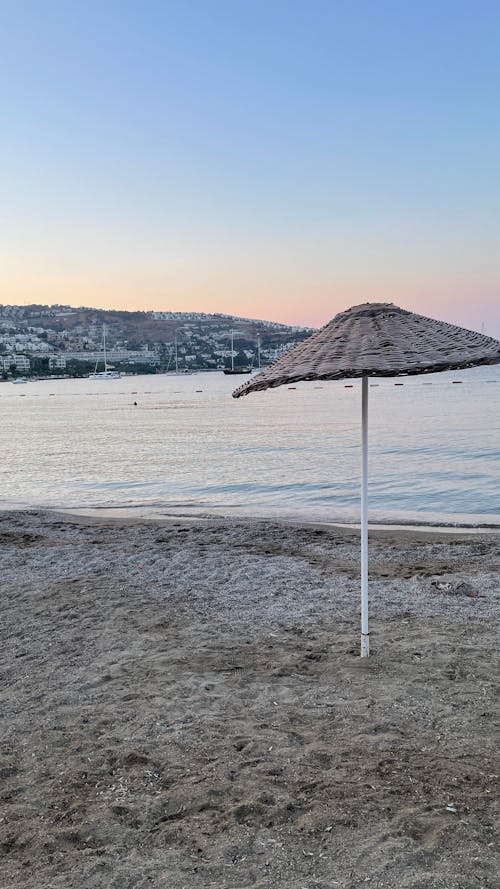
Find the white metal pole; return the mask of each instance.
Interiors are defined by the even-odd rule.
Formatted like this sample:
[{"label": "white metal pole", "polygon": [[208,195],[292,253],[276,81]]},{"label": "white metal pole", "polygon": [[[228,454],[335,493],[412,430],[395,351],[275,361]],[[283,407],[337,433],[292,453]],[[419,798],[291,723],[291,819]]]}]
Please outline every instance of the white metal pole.
[{"label": "white metal pole", "polygon": [[368,619],[368,377],[363,375],[362,382],[362,473],[361,496],[361,657],[366,657],[370,654]]}]

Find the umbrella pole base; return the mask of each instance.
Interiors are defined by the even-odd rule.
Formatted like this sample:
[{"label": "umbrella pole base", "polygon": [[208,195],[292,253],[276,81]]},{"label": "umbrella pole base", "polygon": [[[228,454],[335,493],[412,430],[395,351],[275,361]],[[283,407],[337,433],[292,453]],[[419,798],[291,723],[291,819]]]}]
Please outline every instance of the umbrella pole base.
[{"label": "umbrella pole base", "polygon": [[360,653],[361,657],[368,657],[370,653],[370,639],[369,634],[361,634],[361,649]]}]

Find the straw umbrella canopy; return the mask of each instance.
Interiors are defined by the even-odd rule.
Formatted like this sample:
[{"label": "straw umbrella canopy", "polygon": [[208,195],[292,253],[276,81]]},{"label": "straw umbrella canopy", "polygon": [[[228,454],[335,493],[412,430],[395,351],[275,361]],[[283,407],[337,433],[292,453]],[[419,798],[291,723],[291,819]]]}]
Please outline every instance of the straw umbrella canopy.
[{"label": "straw umbrella canopy", "polygon": [[500,363],[500,342],[487,336],[423,316],[386,303],[367,303],[341,312],[320,330],[285,354],[268,368],[233,392],[233,397],[238,398],[249,393],[305,380],[336,380],[346,378],[362,378],[362,474],[361,497],[361,656],[369,655],[368,604],[368,512],[367,497],[368,475],[368,376],[391,377],[430,373]]}]

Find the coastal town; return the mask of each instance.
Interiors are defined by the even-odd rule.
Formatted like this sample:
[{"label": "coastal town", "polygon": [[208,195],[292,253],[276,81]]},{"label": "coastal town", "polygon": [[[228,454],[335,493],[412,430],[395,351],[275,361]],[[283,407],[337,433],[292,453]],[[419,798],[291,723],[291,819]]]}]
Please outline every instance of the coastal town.
[{"label": "coastal town", "polygon": [[74,308],[68,305],[0,305],[0,378],[4,380],[21,377],[86,376],[103,360],[103,335],[107,341],[107,360],[121,372],[129,374],[205,370],[222,370],[232,365],[256,368],[271,363],[311,333],[313,329],[221,314],[164,311],[136,312],[99,310],[92,308]]}]

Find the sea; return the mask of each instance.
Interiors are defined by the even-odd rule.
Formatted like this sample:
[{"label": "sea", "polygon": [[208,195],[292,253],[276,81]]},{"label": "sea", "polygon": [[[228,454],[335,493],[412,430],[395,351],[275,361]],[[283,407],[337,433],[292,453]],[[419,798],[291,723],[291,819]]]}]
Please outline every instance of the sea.
[{"label": "sea", "polygon": [[[231,377],[217,371],[193,374],[130,376],[115,380],[70,379],[31,381],[24,385],[0,383],[0,509],[48,509],[122,516],[193,516],[258,517],[299,521],[359,523],[360,475],[361,387],[360,380],[296,383],[234,400],[231,391],[249,377]],[[372,524],[395,524],[500,526],[500,369],[499,365],[423,376],[369,379],[369,513]]]}]

